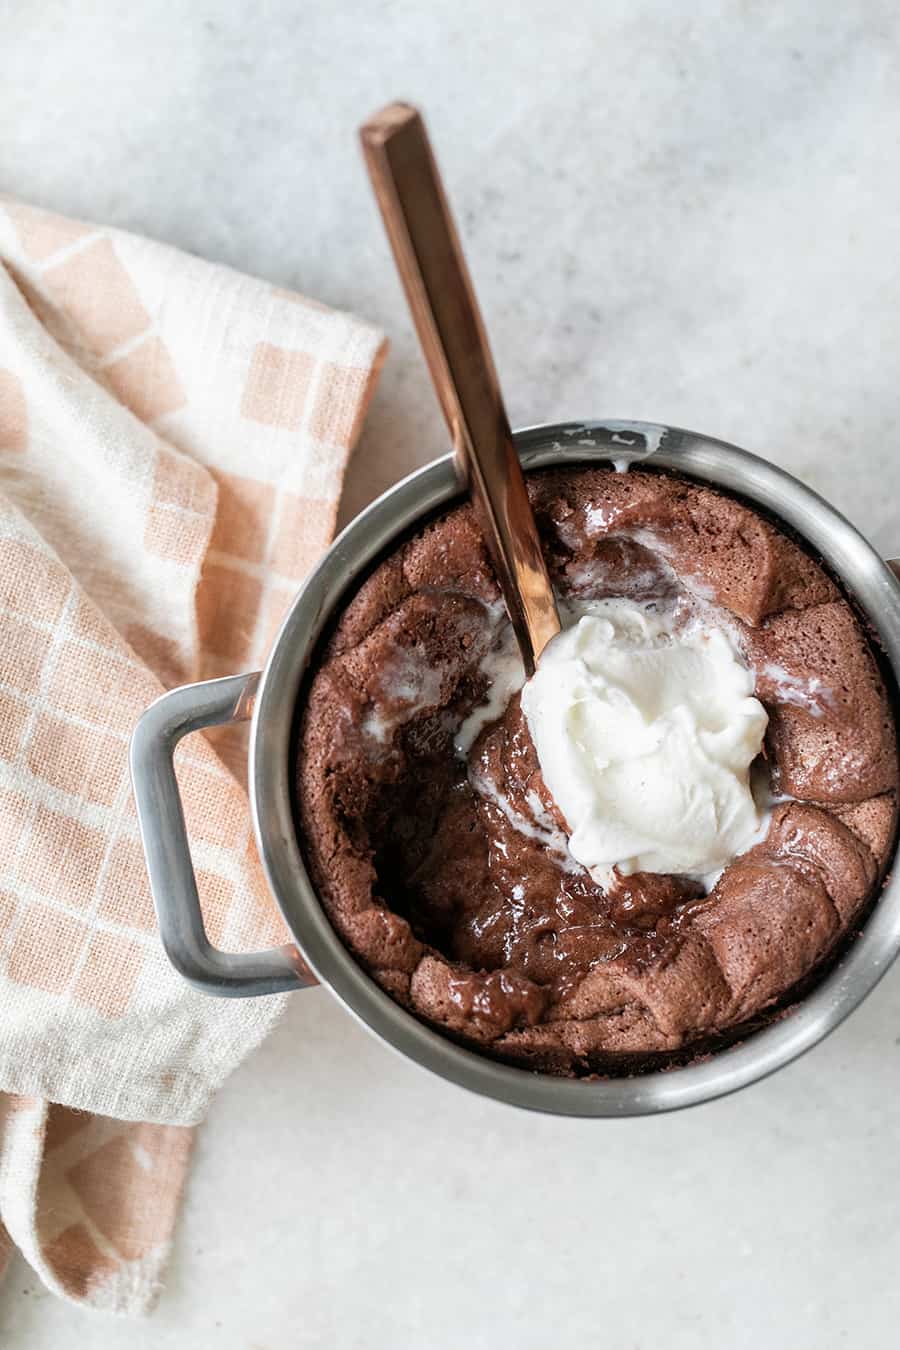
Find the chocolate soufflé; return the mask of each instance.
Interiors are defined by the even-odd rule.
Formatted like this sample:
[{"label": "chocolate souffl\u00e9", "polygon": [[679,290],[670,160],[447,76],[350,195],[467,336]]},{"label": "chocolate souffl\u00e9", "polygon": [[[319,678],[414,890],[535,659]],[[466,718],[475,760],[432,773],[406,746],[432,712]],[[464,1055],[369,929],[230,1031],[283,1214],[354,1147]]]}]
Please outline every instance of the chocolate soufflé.
[{"label": "chocolate souffl\u00e9", "polygon": [[769,717],[758,775],[768,785],[762,837],[706,886],[696,878],[639,871],[601,886],[566,853],[567,825],[546,787],[518,694],[485,723],[465,756],[459,752],[459,728],[490,696],[491,657],[511,639],[494,575],[470,505],[460,506],[428,525],[379,564],[342,612],[319,658],[300,716],[296,752],[297,831],[313,882],[337,934],[372,978],[411,1013],[469,1048],[522,1067],[563,1075],[630,1072],[708,1049],[781,1006],[835,951],[881,883],[891,855],[896,824],[897,748],[890,701],[869,641],[851,606],[825,571],[791,539],[736,499],[658,472],[590,467],[534,472],[528,485],[553,585],[562,603],[614,597],[702,610],[727,628]]}]

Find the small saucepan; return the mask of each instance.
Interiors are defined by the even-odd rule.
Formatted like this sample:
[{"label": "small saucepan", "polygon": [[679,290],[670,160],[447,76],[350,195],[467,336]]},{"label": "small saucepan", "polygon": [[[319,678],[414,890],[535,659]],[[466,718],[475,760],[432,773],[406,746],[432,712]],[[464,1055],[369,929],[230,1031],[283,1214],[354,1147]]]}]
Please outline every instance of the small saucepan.
[{"label": "small saucepan", "polygon": [[[668,1071],[582,1082],[510,1067],[461,1047],[428,1027],[385,994],[357,963],[331,927],[308,876],[293,819],[290,750],[297,703],[321,633],[370,566],[408,530],[462,497],[449,454],[403,480],[372,504],[338,538],[299,591],[276,639],[265,670],[181,687],[160,698],[143,714],[132,739],[131,760],[138,814],[163,945],[174,967],[197,988],[219,996],[255,996],[303,988],[314,983],[303,964],[374,1034],[419,1065],[469,1089],[507,1103],[556,1114],[591,1117],[642,1115],[676,1109],[722,1096],[773,1073],[824,1038],[868,995],[900,951],[900,875],[889,876],[864,926],[833,967],[796,1007],[739,1043]],[[523,468],[639,460],[736,494],[787,525],[830,567],[877,633],[896,685],[900,680],[900,581],[858,531],[828,503],[788,473],[737,447],[695,433],[638,422],[611,421],[537,426],[514,434]],[[225,954],[212,947],[205,935],[173,763],[175,744],[191,731],[252,718],[248,771],[253,828],[269,884],[295,943],[253,954]]]}]

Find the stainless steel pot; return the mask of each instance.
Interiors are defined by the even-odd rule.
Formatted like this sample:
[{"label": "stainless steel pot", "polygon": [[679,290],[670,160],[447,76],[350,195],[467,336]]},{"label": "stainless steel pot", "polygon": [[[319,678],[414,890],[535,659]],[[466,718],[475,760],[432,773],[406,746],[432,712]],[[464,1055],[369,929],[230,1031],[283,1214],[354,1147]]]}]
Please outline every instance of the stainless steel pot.
[{"label": "stainless steel pot", "polygon": [[[359,967],[333,931],[310,883],[296,838],[292,812],[289,752],[296,700],[322,628],[369,564],[405,530],[461,494],[450,455],[407,477],[370,506],[339,537],[300,590],[280,630],[265,670],[175,689],[152,705],[139,722],[132,740],[131,757],[136,803],[163,945],[175,968],[196,987],[214,995],[257,996],[312,985],[297,952],[319,979],[364,1025],[396,1050],[430,1070],[473,1091],[518,1106],[570,1116],[630,1116],[672,1110],[724,1095],[772,1073],[817,1043],[846,1017],[873,988],[900,950],[900,874],[889,879],[863,931],[838,964],[791,1014],[702,1062],[656,1074],[591,1082],[561,1079],[503,1065],[462,1048],[424,1025],[386,995]],[[833,569],[879,635],[895,677],[900,683],[900,582],[848,521],[802,483],[765,461],[731,445],[689,432],[643,423],[613,421],[539,426],[515,433],[516,445],[525,468],[638,458],[737,493],[794,528]],[[205,936],[173,765],[173,750],[182,736],[209,726],[252,718],[249,759],[250,806],[260,854],[273,894],[297,943],[255,954],[228,955],[214,949]]]}]

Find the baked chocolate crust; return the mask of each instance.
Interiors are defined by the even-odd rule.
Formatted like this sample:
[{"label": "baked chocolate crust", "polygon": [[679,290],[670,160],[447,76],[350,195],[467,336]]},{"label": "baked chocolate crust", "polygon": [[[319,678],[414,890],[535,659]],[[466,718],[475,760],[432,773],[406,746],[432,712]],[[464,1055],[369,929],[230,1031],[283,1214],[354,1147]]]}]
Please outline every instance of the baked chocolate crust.
[{"label": "baked chocolate crust", "polygon": [[481,664],[503,625],[499,593],[478,527],[467,505],[426,526],[377,567],[340,616],[313,679],[300,717],[296,767],[298,832],[311,875],[330,920],[354,956],[387,992],[428,1023],[491,1056],[557,1074],[592,1074],[707,1045],[773,1006],[820,966],[854,924],[883,877],[894,843],[898,778],[896,735],[889,697],[868,640],[851,607],[825,571],[792,540],[736,499],[677,478],[649,472],[582,468],[532,473],[528,486],[554,585],[562,597],[623,596],[713,608],[728,625],[756,674],[756,691],[770,717],[764,753],[776,804],[765,839],[728,865],[708,896],[689,879],[645,874],[624,878],[606,892],[564,854],[564,824],[546,790],[518,699],[477,740],[466,763],[454,754],[453,736],[463,718],[484,699],[487,683]]}]

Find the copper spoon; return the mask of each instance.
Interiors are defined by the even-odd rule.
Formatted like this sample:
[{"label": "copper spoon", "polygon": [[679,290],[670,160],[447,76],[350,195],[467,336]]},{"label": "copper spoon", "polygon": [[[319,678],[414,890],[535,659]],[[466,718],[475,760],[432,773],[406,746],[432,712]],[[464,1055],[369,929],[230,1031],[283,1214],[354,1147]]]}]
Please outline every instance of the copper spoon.
[{"label": "copper spoon", "polygon": [[422,118],[412,106],[395,102],[372,117],[359,129],[365,160],[420,341],[452,439],[458,471],[472,495],[528,676],[533,674],[539,654],[561,626],[477,300]]}]

